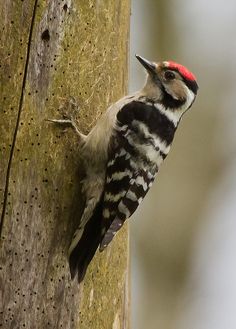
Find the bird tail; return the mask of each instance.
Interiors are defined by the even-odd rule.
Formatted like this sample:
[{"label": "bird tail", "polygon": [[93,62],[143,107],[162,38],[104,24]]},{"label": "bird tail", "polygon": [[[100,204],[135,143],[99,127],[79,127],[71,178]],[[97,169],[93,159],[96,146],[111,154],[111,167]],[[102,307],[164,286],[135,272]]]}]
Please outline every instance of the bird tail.
[{"label": "bird tail", "polygon": [[83,280],[87,270],[88,266],[92,259],[100,243],[101,239],[101,230],[102,208],[102,204],[103,203],[99,202],[92,216],[85,226],[83,233],[80,239],[77,244],[71,252],[69,258],[69,263],[72,280],[78,272],[78,281],[79,283]]}]

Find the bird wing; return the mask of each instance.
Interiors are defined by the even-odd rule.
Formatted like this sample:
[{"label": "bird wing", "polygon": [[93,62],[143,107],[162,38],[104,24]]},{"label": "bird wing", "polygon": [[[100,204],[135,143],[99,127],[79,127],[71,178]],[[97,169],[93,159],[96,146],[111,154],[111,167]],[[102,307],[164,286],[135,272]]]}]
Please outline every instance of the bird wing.
[{"label": "bird wing", "polygon": [[100,251],[102,251],[111,241],[116,233],[122,226],[126,219],[128,219],[134,212],[147,193],[153,181],[158,168],[152,165],[152,167],[146,166],[141,162],[137,161],[137,154],[135,154],[136,150],[129,145],[127,139],[121,133],[116,139],[116,147],[114,147],[110,153],[107,165],[103,204],[102,234],[103,238],[100,244]]}]

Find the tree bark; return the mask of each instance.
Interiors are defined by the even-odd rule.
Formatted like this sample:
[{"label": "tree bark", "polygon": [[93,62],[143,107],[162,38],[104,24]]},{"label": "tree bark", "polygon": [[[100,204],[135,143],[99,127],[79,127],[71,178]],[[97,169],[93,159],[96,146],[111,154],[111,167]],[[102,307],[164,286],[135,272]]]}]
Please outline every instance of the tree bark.
[{"label": "tree bark", "polygon": [[0,319],[0,327],[16,329],[20,328],[107,329],[129,328],[128,245],[128,231],[126,226],[106,251],[96,255],[90,266],[84,282],[79,286],[76,280],[72,282],[70,278],[67,253],[71,238],[83,208],[83,199],[80,193],[79,178],[79,150],[77,146],[77,137],[71,130],[64,133],[53,125],[46,122],[46,118],[60,118],[60,109],[67,106],[67,110],[74,110],[69,100],[73,97],[74,108],[79,106],[78,125],[83,132],[87,133],[95,123],[100,114],[113,102],[125,94],[127,87],[127,65],[130,5],[128,0],[119,0],[57,1],[24,0],[20,1],[1,1],[0,6],[1,19],[0,60],[1,90],[0,109],[1,113],[0,130],[0,192],[1,210]]}]

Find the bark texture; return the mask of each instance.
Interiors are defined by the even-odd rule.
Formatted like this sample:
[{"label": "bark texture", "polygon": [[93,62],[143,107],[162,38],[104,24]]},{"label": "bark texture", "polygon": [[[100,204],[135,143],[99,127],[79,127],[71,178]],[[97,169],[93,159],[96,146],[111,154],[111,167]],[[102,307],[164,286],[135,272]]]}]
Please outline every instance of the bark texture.
[{"label": "bark texture", "polygon": [[67,252],[70,241],[83,207],[83,203],[79,185],[79,169],[77,139],[74,133],[68,130],[66,133],[44,120],[48,118],[61,118],[61,109],[65,108],[70,111],[79,106],[78,124],[83,132],[87,133],[95,123],[100,114],[113,102],[125,94],[127,85],[127,65],[130,5],[128,0],[109,0],[25,1],[0,1],[0,82],[0,172],[1,230],[0,289],[0,327],[16,329],[20,328],[107,329],[121,329],[128,328],[128,305],[129,299],[128,276],[128,234],[126,226],[106,251],[96,255],[85,278],[85,282],[79,286],[76,281],[71,282],[68,266]]}]

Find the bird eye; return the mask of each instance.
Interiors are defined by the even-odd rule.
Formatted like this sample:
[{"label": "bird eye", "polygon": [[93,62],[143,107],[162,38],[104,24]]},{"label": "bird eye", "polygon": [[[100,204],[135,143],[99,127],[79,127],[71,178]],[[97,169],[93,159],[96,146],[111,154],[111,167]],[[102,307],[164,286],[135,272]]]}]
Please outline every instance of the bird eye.
[{"label": "bird eye", "polygon": [[165,71],[164,75],[165,79],[170,80],[176,79],[175,78],[175,74],[171,71],[167,70],[169,71]]}]

